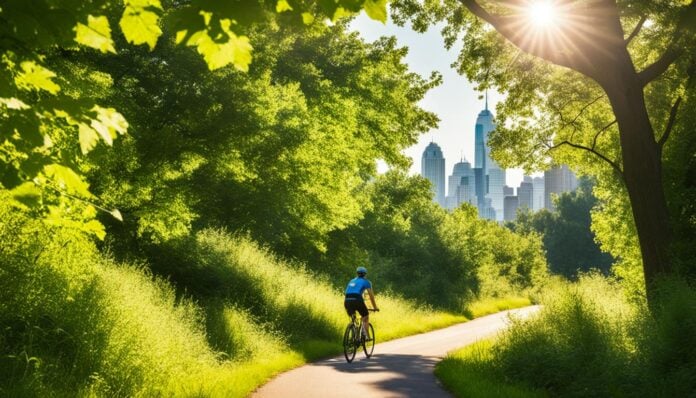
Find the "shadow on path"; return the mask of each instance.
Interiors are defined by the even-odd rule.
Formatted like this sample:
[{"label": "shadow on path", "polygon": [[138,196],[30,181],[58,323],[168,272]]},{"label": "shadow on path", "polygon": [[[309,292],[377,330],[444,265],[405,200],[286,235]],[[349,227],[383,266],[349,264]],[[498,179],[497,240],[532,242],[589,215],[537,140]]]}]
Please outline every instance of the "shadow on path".
[{"label": "shadow on path", "polygon": [[371,358],[358,358],[352,363],[336,360],[329,360],[318,362],[316,366],[329,366],[338,371],[359,377],[362,383],[369,385],[376,391],[381,391],[385,396],[420,397],[450,397],[440,386],[433,373],[435,366],[442,358],[416,355],[386,354],[376,354]]}]

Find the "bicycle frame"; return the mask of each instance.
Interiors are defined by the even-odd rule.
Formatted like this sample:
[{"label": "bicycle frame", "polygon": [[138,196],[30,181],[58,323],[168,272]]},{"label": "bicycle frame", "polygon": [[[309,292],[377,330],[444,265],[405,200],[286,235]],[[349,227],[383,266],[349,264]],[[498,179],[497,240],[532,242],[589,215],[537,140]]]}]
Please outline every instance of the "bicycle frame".
[{"label": "bicycle frame", "polygon": [[[359,347],[362,346],[368,359],[370,358],[374,349],[374,342],[375,338],[374,329],[370,322],[369,326],[371,333],[366,330],[363,330],[363,318],[362,316],[359,322],[355,313],[354,313],[350,315],[350,322],[346,328],[346,332],[344,334],[344,352],[346,359],[349,363],[352,362]],[[371,311],[377,311],[373,309],[368,309]],[[370,348],[368,350],[368,343]],[[369,336],[369,339],[365,338]]]}]

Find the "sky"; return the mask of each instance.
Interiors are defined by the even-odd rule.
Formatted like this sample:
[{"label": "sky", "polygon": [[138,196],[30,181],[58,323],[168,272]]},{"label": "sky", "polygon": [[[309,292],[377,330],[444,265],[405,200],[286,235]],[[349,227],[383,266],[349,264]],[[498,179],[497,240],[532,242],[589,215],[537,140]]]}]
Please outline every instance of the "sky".
[{"label": "sky", "polygon": [[[405,60],[410,70],[428,78],[433,70],[440,72],[443,77],[443,84],[430,90],[419,104],[422,108],[436,113],[440,119],[439,127],[420,136],[418,143],[403,152],[413,160],[410,172],[415,175],[420,173],[422,152],[432,140],[442,148],[446,163],[446,176],[451,175],[453,166],[463,157],[473,164],[474,158],[474,140],[475,122],[479,112],[484,109],[484,98],[479,98],[482,94],[474,89],[474,85],[454,70],[450,65],[457,59],[458,49],[446,50],[439,28],[435,27],[422,34],[416,32],[407,27],[398,27],[389,21],[386,25],[371,19],[362,13],[349,25],[352,30],[359,32],[364,40],[371,42],[383,36],[396,36],[399,45],[410,48]],[[521,169],[507,169],[506,182],[508,186],[518,187],[524,174]],[[502,95],[490,90],[488,94],[489,109],[494,112],[496,103],[503,99]],[[379,168],[384,172],[384,167]]]}]

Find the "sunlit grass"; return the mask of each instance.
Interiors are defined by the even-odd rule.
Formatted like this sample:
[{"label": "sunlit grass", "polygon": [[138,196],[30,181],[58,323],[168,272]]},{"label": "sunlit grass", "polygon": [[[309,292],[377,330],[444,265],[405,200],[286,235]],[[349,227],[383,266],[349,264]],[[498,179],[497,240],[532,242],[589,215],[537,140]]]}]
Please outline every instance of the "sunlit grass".
[{"label": "sunlit grass", "polygon": [[696,335],[692,332],[696,327],[696,290],[683,281],[663,281],[656,290],[655,307],[650,311],[643,300],[629,299],[616,281],[597,275],[583,275],[578,283],[558,282],[547,289],[541,297],[542,308],[538,314],[527,319],[514,321],[513,325],[494,340],[453,353],[437,367],[437,376],[458,396],[475,397],[508,396],[535,396],[540,392],[559,397],[592,396],[691,396],[696,389]]},{"label": "sunlit grass", "polygon": [[[288,264],[245,237],[233,237],[221,231],[204,231],[174,256],[183,260],[172,265],[172,281],[151,275],[147,267],[127,265],[103,258],[88,240],[66,233],[56,233],[35,222],[29,222],[27,237],[32,241],[5,246],[0,258],[6,266],[0,272],[0,323],[3,327],[0,384],[0,395],[24,396],[168,396],[243,397],[277,374],[316,359],[341,353],[342,332],[349,319],[343,311],[343,291],[298,264]],[[379,313],[370,314],[379,342],[444,327],[467,320],[465,316],[432,309],[407,300],[378,292]],[[16,232],[0,228],[1,241],[10,242],[8,234]],[[499,306],[488,303],[480,308],[509,308],[510,303]],[[178,294],[172,282],[179,286]]]},{"label": "sunlit grass", "polygon": [[[39,233],[40,245],[29,246],[48,253],[38,257],[37,268],[21,260],[11,267],[13,280],[2,279],[3,292],[0,319],[3,327],[2,365],[5,370],[0,377],[0,393],[20,396],[184,396],[243,397],[276,374],[316,359],[340,353],[342,332],[348,320],[342,307],[343,294],[325,280],[294,264],[287,264],[245,238],[233,238],[222,232],[208,231],[199,235],[191,261],[195,271],[186,286],[201,292],[194,301],[189,294],[178,296],[169,281],[149,275],[147,268],[124,265],[105,260],[84,241],[59,234]],[[372,316],[380,341],[438,328],[465,320],[465,318],[417,306],[405,300],[381,295],[379,299],[383,311]],[[3,252],[3,261],[19,261]],[[27,248],[17,245],[6,249],[21,251]],[[31,330],[45,330],[30,337]],[[22,352],[28,353],[26,360],[17,355]],[[215,286],[211,281],[223,282]]]},{"label": "sunlit grass", "polygon": [[464,313],[471,318],[476,318],[506,310],[532,305],[532,301],[529,297],[521,296],[506,296],[508,297],[494,298],[484,298],[467,305]]},{"label": "sunlit grass", "polygon": [[542,391],[534,390],[525,386],[501,382],[502,376],[491,364],[493,358],[492,347],[495,340],[487,339],[473,344],[451,353],[436,366],[435,374],[445,387],[457,397],[517,398],[533,398],[548,396]]}]

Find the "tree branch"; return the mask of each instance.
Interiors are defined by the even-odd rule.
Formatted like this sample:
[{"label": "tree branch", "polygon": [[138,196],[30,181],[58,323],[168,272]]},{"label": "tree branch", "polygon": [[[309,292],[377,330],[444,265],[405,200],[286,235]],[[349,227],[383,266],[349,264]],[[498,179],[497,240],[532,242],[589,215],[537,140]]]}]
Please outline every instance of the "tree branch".
[{"label": "tree branch", "polygon": [[657,78],[668,69],[671,64],[683,54],[683,50],[671,47],[665,51],[659,59],[638,73],[638,77],[643,87]]},{"label": "tree branch", "polygon": [[602,133],[610,128],[613,124],[617,123],[617,119],[614,119],[614,120],[601,129],[595,134],[591,148],[594,149],[595,149],[597,140],[599,136]]},{"label": "tree branch", "polygon": [[555,145],[547,145],[547,149],[551,150],[555,149],[563,145],[567,145],[575,148],[584,150],[590,152],[610,165],[617,174],[623,178],[623,172],[619,165],[604,155],[598,152],[593,148],[588,147],[568,141],[569,140],[565,140]]},{"label": "tree branch", "polygon": [[689,13],[696,11],[696,0],[693,0],[682,10],[681,17],[676,27],[669,45],[667,49],[657,61],[647,67],[638,74],[638,75],[643,87],[657,78],[668,69],[670,65],[684,53],[684,50],[675,47],[675,43],[679,40],[683,30],[688,27],[688,19]]},{"label": "tree branch", "polygon": [[475,0],[458,0],[473,14],[492,25],[500,34],[513,44],[525,52],[538,57],[555,64],[569,68],[574,70],[578,70],[579,66],[572,62],[565,56],[559,52],[544,51],[545,46],[541,46],[535,45],[531,40],[525,40],[520,28],[521,18],[513,16],[503,16],[492,14],[486,10]]},{"label": "tree branch", "polygon": [[638,34],[642,28],[647,19],[647,16],[643,15],[640,20],[631,33],[625,40],[626,47],[627,46],[628,46],[632,39],[634,39]]},{"label": "tree branch", "polygon": [[584,105],[572,120],[568,122],[565,122],[562,114],[560,111],[559,114],[560,118],[563,123],[558,130],[562,130],[571,125],[575,127],[575,123],[585,112],[589,107],[604,97],[604,94],[601,95],[595,98],[588,103]]},{"label": "tree branch", "polygon": [[672,130],[675,122],[678,109],[682,100],[681,96],[677,98],[670,111],[669,119],[664,132],[658,142],[658,145],[661,151],[662,148],[667,141]]}]

